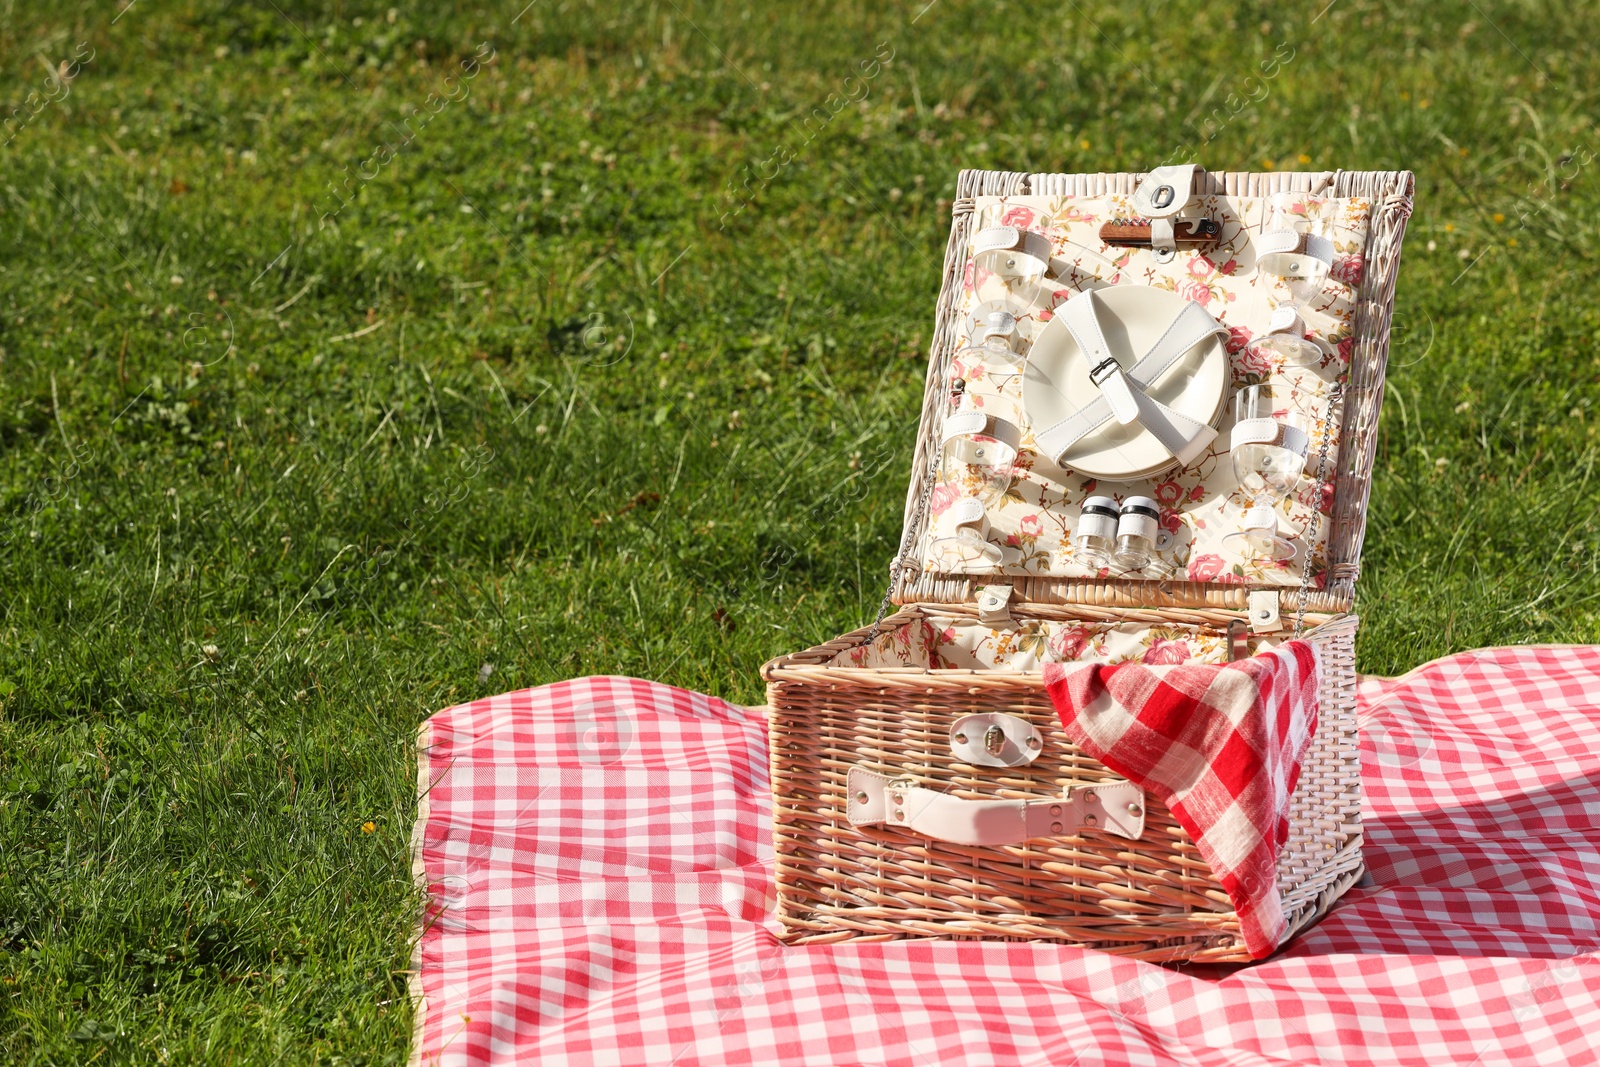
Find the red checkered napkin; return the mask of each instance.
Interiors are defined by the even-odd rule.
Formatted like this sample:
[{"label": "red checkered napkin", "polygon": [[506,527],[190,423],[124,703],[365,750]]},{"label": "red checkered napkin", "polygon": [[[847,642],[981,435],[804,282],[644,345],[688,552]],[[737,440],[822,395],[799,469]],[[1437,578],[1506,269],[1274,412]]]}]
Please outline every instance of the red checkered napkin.
[{"label": "red checkered napkin", "polygon": [[1255,657],[1222,665],[1149,666],[1139,663],[1046,666],[1047,689],[1069,736],[1085,752],[1162,800],[1192,838],[1237,910],[1246,947],[1255,959],[1271,954],[1283,936],[1286,925],[1276,884],[1277,855],[1288,834],[1288,810],[1303,756],[1316,728],[1319,658],[1314,645],[1296,639]]}]

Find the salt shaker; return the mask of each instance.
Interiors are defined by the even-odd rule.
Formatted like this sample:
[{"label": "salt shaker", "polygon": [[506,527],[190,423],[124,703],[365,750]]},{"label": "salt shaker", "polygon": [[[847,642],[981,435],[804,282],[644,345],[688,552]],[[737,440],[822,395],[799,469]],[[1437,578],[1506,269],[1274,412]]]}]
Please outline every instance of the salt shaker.
[{"label": "salt shaker", "polygon": [[1135,496],[1126,499],[1121,508],[1117,525],[1114,561],[1122,569],[1131,571],[1143,569],[1154,557],[1156,552],[1155,540],[1159,532],[1160,512],[1158,503],[1151,498]]},{"label": "salt shaker", "polygon": [[1074,534],[1073,541],[1076,561],[1087,567],[1097,570],[1109,564],[1116,548],[1119,512],[1116,502],[1111,497],[1093,496],[1085,500],[1081,508],[1080,519]]}]

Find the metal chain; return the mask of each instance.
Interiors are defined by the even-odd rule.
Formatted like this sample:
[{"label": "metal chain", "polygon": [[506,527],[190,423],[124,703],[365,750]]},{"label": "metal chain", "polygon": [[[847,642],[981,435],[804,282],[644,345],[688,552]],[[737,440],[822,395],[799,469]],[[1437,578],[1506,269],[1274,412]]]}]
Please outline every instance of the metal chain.
[{"label": "metal chain", "polygon": [[1297,639],[1303,635],[1304,621],[1312,580],[1311,557],[1314,551],[1318,526],[1320,522],[1323,487],[1326,483],[1326,473],[1328,452],[1334,434],[1333,429],[1335,414],[1342,398],[1343,384],[1335,384],[1330,396],[1328,407],[1328,424],[1318,452],[1316,475],[1316,487],[1311,516],[1305,538],[1307,557],[1303,570],[1293,634]]}]

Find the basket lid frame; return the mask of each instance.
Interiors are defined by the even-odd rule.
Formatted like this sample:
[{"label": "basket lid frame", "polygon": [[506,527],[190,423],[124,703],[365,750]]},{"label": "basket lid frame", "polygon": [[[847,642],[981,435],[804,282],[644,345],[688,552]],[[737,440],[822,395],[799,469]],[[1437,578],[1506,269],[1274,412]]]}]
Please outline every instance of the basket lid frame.
[{"label": "basket lid frame", "polygon": [[[928,518],[921,506],[945,408],[945,384],[954,353],[962,282],[978,196],[1132,194],[1145,176],[1138,172],[1064,174],[966,170],[959,174],[926,379],[923,404],[905,508],[900,551],[893,562],[888,600],[896,604],[970,602],[981,584],[1009,583],[1021,602],[1130,608],[1157,607],[1245,610],[1250,592],[1264,587],[1246,584],[1008,575],[950,575],[924,572],[919,552]],[[1278,192],[1314,192],[1337,197],[1366,197],[1372,201],[1362,275],[1355,297],[1352,350],[1326,549],[1328,581],[1306,598],[1307,612],[1350,611],[1360,566],[1393,314],[1393,299],[1406,223],[1411,212],[1415,177],[1411,171],[1337,171],[1307,172],[1196,172],[1194,194],[1259,197]],[[1272,586],[1286,610],[1299,605],[1299,589]]]}]

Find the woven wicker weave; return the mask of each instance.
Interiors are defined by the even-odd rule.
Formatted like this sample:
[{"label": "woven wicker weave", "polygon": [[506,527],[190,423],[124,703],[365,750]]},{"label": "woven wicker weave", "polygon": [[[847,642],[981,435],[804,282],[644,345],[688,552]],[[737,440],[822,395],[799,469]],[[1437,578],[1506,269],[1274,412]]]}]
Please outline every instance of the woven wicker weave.
[{"label": "woven wicker weave", "polygon": [[[907,936],[1045,938],[1076,942],[1147,960],[1246,961],[1235,912],[1188,835],[1153,797],[1147,798],[1145,831],[1138,842],[1091,831],[1004,847],[979,848],[932,841],[900,830],[852,827],[846,816],[845,776],[854,765],[970,799],[1057,797],[1063,788],[1118,779],[1067,740],[1038,672],[842,667],[833,658],[869,640],[866,627],[819,647],[775,660],[763,670],[769,686],[779,916],[786,940],[807,942]],[[1317,920],[1361,874],[1360,784],[1354,702],[1356,617],[1349,614],[1359,564],[1399,255],[1414,184],[1410,172],[1206,174],[1196,191],[1255,197],[1286,189],[1373,200],[1357,313],[1328,544],[1328,582],[1308,597],[1305,636],[1320,646],[1324,667],[1318,728],[1292,801],[1290,838],[1279,859],[1279,888],[1291,933]],[[923,573],[919,551],[927,528],[921,502],[945,396],[974,198],[983,195],[1132,193],[1141,174],[1054,175],[968,171],[959,180],[900,554],[892,565],[891,599],[905,606],[884,624],[970,612],[976,584],[969,577]],[[1006,577],[1018,593],[1011,612],[1018,621],[1071,619],[1194,624],[1221,631],[1245,609],[1250,587],[1186,582]],[[961,765],[950,752],[949,729],[957,717],[979,711],[1004,711],[1026,719],[1046,736],[1043,752],[1032,765],[996,770]],[[1300,607],[1298,590],[1280,592],[1285,617]]]}]

